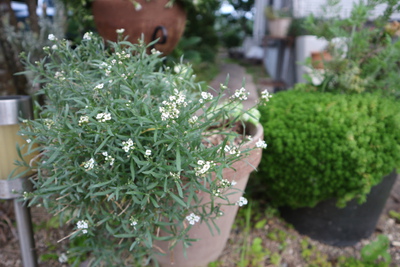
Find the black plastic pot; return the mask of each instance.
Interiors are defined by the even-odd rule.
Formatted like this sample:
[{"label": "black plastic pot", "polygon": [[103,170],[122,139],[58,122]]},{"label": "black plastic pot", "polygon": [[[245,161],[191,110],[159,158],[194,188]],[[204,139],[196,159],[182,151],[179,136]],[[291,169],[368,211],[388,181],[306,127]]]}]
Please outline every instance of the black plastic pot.
[{"label": "black plastic pot", "polygon": [[356,200],[349,201],[345,208],[337,208],[335,199],[324,201],[311,208],[300,208],[294,209],[287,207],[283,207],[279,208],[282,218],[292,225],[301,234],[309,236],[311,238],[330,245],[341,247],[354,245],[362,239],[367,238],[374,232],[377,223],[397,177],[396,170],[385,176],[381,183],[373,187],[367,197],[367,201],[360,205]]}]

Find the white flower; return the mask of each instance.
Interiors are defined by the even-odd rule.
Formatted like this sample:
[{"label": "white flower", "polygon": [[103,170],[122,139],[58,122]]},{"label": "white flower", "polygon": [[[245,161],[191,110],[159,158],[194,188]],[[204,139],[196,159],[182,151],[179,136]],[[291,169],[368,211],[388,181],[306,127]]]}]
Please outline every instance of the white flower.
[{"label": "white flower", "polygon": [[135,227],[138,223],[136,219],[132,216],[131,216],[130,220],[130,224],[136,231],[136,227]]},{"label": "white flower", "polygon": [[152,152],[151,150],[146,150],[145,153],[146,156],[151,156]]},{"label": "white flower", "polygon": [[162,53],[154,48],[152,50],[151,48],[151,53],[154,55],[158,55]]},{"label": "white flower", "polygon": [[53,41],[55,41],[57,39],[54,34],[49,34],[48,36],[48,40]]},{"label": "white flower", "polygon": [[61,253],[61,254],[58,259],[59,262],[62,263],[66,263],[68,260],[68,258],[66,254],[65,253]]},{"label": "white flower", "polygon": [[77,222],[77,227],[78,229],[82,229],[82,233],[86,234],[88,231],[87,232],[88,226],[88,222],[84,220],[81,220]]},{"label": "white flower", "polygon": [[231,183],[231,186],[235,186],[237,183],[234,179]]},{"label": "white flower", "polygon": [[109,113],[99,113],[96,115],[96,119],[100,122],[105,122],[109,120],[111,120],[111,114]]},{"label": "white flower", "polygon": [[132,150],[136,147],[133,146],[133,142],[131,138],[130,137],[127,141],[123,141],[122,144],[123,145],[122,149],[127,153],[131,150]]},{"label": "white flower", "polygon": [[195,124],[198,119],[199,118],[195,115],[187,121],[191,124]]},{"label": "white flower", "polygon": [[221,181],[219,185],[221,188],[225,188],[230,187],[231,183],[228,181],[230,180],[224,179],[222,180]]},{"label": "white flower", "polygon": [[159,107],[159,110],[161,114],[161,120],[164,121],[171,119],[173,120],[179,118],[180,112],[179,108],[188,106],[187,105],[187,101],[186,103],[184,94],[175,89],[174,91],[174,95],[169,96],[168,99],[170,101],[163,101],[162,104],[163,106]]},{"label": "white flower", "polygon": [[105,84],[101,83],[97,85],[96,85],[94,89],[96,90],[97,89],[101,89],[105,86],[103,85]]},{"label": "white flower", "polygon": [[87,116],[81,116],[78,122],[79,127],[80,126],[84,123],[88,123],[89,121],[89,117]]},{"label": "white flower", "polygon": [[241,198],[236,202],[236,206],[237,204],[240,208],[241,207],[247,204],[248,202],[249,201],[245,198],[243,197],[239,197]]},{"label": "white flower", "polygon": [[53,50],[57,50],[58,48],[58,46],[56,45],[54,45],[50,48]]},{"label": "white flower", "polygon": [[27,139],[26,141],[27,143],[31,143],[31,139]]},{"label": "white flower", "polygon": [[135,9],[136,11],[140,11],[142,8],[141,4],[135,1],[134,3]]},{"label": "white flower", "polygon": [[91,32],[86,32],[83,37],[83,40],[91,40],[92,38],[93,33]]},{"label": "white flower", "polygon": [[105,158],[105,161],[109,162],[110,166],[112,166],[114,164],[115,158],[112,158],[114,157],[108,155],[108,152],[102,152],[102,154]]},{"label": "white flower", "polygon": [[206,92],[202,92],[201,95],[202,99],[207,100],[209,100],[213,98],[213,95],[210,93]]},{"label": "white flower", "polygon": [[191,215],[186,216],[186,220],[190,221],[189,222],[189,224],[193,225],[197,222],[199,222],[200,218],[199,216],[198,216],[193,213],[189,214]]},{"label": "white flower", "polygon": [[200,176],[206,173],[211,167],[215,165],[216,164],[212,161],[208,161],[204,162],[203,160],[200,160],[196,163],[198,163],[199,167],[195,167],[197,177],[198,176]]},{"label": "white flower", "polygon": [[118,29],[117,28],[116,33],[120,34],[124,33],[125,29],[121,28],[122,29]]},{"label": "white flower", "polygon": [[49,130],[51,127],[54,123],[54,121],[50,119],[44,119],[44,123],[48,128]]},{"label": "white flower", "polygon": [[250,93],[246,91],[247,90],[243,87],[235,91],[234,95],[231,96],[232,99],[235,99],[236,98],[243,101],[243,100],[247,100],[247,97]]},{"label": "white flower", "polygon": [[84,168],[87,170],[91,170],[93,169],[95,164],[95,161],[92,157],[91,159],[83,163]]},{"label": "white flower", "polygon": [[267,148],[267,145],[264,140],[259,139],[258,143],[257,141],[256,143],[256,147],[259,148],[263,148],[263,149]]},{"label": "white flower", "polygon": [[54,78],[58,79],[62,81],[65,80],[64,71],[58,72],[60,71],[57,71],[54,76]]},{"label": "white flower", "polygon": [[261,92],[261,98],[265,100],[267,103],[271,97],[272,99],[272,96],[268,91],[266,88],[265,90]]}]

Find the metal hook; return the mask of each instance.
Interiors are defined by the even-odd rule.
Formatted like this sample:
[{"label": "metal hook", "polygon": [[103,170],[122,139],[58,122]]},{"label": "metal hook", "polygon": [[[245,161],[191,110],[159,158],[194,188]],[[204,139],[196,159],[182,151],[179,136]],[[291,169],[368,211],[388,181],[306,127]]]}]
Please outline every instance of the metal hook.
[{"label": "metal hook", "polygon": [[166,43],[168,38],[167,29],[163,26],[157,26],[154,31],[152,37],[152,41],[155,41],[157,39],[157,35],[158,31],[162,30],[162,35],[158,42],[152,45],[151,48],[152,49],[154,48],[155,44],[164,44]]}]

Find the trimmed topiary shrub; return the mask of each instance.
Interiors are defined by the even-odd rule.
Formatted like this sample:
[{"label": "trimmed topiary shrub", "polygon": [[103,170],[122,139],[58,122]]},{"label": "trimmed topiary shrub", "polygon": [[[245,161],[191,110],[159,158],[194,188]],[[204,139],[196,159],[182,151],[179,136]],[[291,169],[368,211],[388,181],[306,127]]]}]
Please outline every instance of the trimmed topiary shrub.
[{"label": "trimmed topiary shrub", "polygon": [[303,92],[296,90],[275,93],[273,101],[266,107],[260,107],[261,121],[264,127],[265,139],[268,143],[268,153],[264,153],[259,169],[259,182],[265,186],[265,194],[272,203],[278,206],[305,207],[311,207],[323,200],[336,197],[338,206],[344,206],[347,201],[355,198],[362,202],[372,187],[380,182],[384,175],[388,174],[396,167],[400,165],[400,109],[398,101],[381,95],[373,94],[338,94],[314,92]]}]

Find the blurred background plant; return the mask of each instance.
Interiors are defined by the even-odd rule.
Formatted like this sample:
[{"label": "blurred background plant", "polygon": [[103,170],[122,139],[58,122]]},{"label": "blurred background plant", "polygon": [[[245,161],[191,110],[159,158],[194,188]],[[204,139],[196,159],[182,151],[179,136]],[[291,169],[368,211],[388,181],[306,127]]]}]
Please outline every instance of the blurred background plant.
[{"label": "blurred background plant", "polygon": [[[325,62],[323,70],[316,70],[311,76],[319,76],[317,82],[313,81],[320,91],[360,92],[381,90],[391,94],[399,95],[400,74],[400,43],[397,38],[398,27],[396,22],[389,22],[393,13],[400,11],[400,3],[396,1],[379,0],[369,1],[362,1],[355,3],[349,17],[344,19],[339,16],[340,6],[340,1],[331,0],[324,9],[327,12],[324,19],[309,16],[305,23],[305,30],[329,42],[327,49],[332,55],[332,60]],[[380,15],[374,15],[373,11],[378,5],[386,3],[386,10]]]},{"label": "blurred background plant", "polygon": [[50,9],[47,6],[47,1],[26,1],[26,5],[10,0],[5,0],[0,3],[0,54],[2,58],[0,67],[1,71],[0,91],[0,95],[20,94],[23,95],[31,94],[32,82],[30,75],[14,75],[24,69],[19,59],[19,55],[22,51],[30,55],[31,62],[39,61],[44,55],[43,47],[50,44],[47,38],[48,34],[52,33],[58,36],[64,36],[65,28],[65,18],[63,6],[56,0],[52,1],[54,7]]}]

